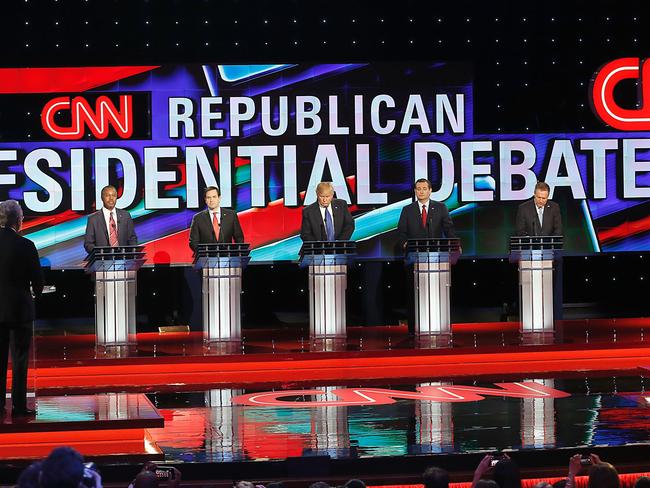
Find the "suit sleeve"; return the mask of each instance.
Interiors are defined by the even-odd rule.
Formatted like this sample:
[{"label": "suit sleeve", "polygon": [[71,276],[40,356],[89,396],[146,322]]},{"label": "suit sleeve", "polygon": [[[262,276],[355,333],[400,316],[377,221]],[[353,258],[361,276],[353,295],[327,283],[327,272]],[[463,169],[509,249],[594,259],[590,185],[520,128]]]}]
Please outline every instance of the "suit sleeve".
[{"label": "suit sleeve", "polygon": [[526,229],[526,225],[524,212],[524,208],[521,204],[518,208],[516,216],[516,236],[525,236],[529,234]]},{"label": "suit sleeve", "polygon": [[96,245],[95,227],[94,216],[96,214],[93,214],[88,217],[87,223],[84,240],[84,247],[87,253],[90,254]]},{"label": "suit sleeve", "polygon": [[138,244],[138,240],[137,236],[135,232],[135,227],[134,222],[129,213],[128,212],[126,213],[127,223],[128,240],[127,243],[129,245],[136,245]]},{"label": "suit sleeve", "polygon": [[238,243],[242,243],[245,241],[243,231],[240,224],[237,213],[236,211],[233,211],[234,222],[234,226],[233,237],[235,242]]},{"label": "suit sleeve", "polygon": [[355,229],[355,223],[347,206],[347,202],[343,202],[343,227],[340,236],[340,240],[349,240],[351,237]]},{"label": "suit sleeve", "polygon": [[564,235],[563,234],[561,213],[559,205],[554,205],[555,209],[553,217],[553,235],[560,236]]},{"label": "suit sleeve", "polygon": [[35,296],[38,297],[42,294],[44,283],[43,272],[41,267],[38,253],[34,244],[29,240],[30,244],[30,280],[31,286]]},{"label": "suit sleeve", "polygon": [[402,208],[397,228],[398,243],[400,250],[404,249],[408,236],[407,214],[407,210],[410,206],[405,206],[407,207]]},{"label": "suit sleeve", "polygon": [[303,242],[319,240],[315,236],[311,223],[309,219],[309,212],[307,209],[310,207],[305,207],[302,212],[302,216],[301,231],[300,236]]},{"label": "suit sleeve", "polygon": [[193,218],[191,224],[189,238],[189,245],[193,252],[196,252],[198,244],[200,243],[200,232],[198,227],[197,218],[200,214],[193,215]]},{"label": "suit sleeve", "polygon": [[455,238],[457,237],[453,223],[446,205],[441,204],[442,212],[442,225],[444,234],[446,238]]}]

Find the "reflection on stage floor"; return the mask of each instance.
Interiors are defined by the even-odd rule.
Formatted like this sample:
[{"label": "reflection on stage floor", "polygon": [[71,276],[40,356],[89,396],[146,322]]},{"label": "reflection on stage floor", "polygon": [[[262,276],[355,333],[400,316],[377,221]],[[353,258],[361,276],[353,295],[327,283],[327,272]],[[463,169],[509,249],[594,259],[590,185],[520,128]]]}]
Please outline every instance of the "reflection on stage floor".
[{"label": "reflection on stage floor", "polygon": [[475,382],[472,378],[457,381],[377,386],[309,386],[302,389],[292,385],[289,393],[225,388],[189,393],[160,393],[147,395],[165,418],[165,428],[149,430],[168,461],[191,462],[213,462],[278,460],[293,456],[328,455],[332,458],[369,458],[387,456],[469,453],[486,451],[573,448],[596,446],[619,446],[650,443],[650,395],[645,395],[646,381],[643,376],[618,378],[579,377],[556,379],[512,379]]}]

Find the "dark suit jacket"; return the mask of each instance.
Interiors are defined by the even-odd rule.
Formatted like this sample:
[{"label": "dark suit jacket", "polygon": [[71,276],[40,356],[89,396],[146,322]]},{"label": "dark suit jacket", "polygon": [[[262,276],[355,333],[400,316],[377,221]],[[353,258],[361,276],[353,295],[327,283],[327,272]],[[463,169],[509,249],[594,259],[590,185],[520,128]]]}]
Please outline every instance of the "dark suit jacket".
[{"label": "dark suit jacket", "polygon": [[[301,232],[300,236],[303,241],[326,241],[327,237],[324,220],[320,211],[318,201],[304,208],[303,207],[302,217]],[[346,201],[341,199],[332,199],[331,203],[334,222],[334,226],[335,240],[349,240],[354,232],[355,226],[354,220],[349,211]]]},{"label": "dark suit jacket", "polygon": [[447,208],[444,204],[430,199],[427,211],[427,223],[426,227],[422,225],[422,221],[419,202],[417,200],[402,209],[397,229],[399,245],[402,249],[407,239],[426,238],[456,238],[455,230]]},{"label": "dark suit jacket", "polygon": [[519,206],[516,218],[516,231],[518,236],[541,236],[562,235],[562,222],[560,208],[558,204],[549,200],[544,208],[543,221],[543,226],[540,228],[538,215],[535,206],[534,199],[525,202]]},{"label": "dark suit jacket", "polygon": [[240,243],[244,242],[244,235],[236,212],[225,208],[221,208],[221,214],[219,239],[216,238],[213,228],[209,210],[205,210],[195,214],[192,220],[190,231],[189,245],[194,252],[196,252],[198,244],[221,243],[228,243],[235,242]]},{"label": "dark suit jacket", "polygon": [[[96,247],[110,246],[109,235],[103,214],[102,208],[88,217],[86,231],[84,241],[84,249],[89,253]],[[131,245],[137,245],[138,243],[133,221],[128,211],[121,209],[115,208],[117,220],[118,241],[120,246]]]},{"label": "dark suit jacket", "polygon": [[24,323],[34,321],[34,303],[31,292],[30,285],[37,297],[41,294],[43,287],[43,276],[36,247],[32,241],[19,235],[12,228],[0,228],[0,324],[9,323]]}]

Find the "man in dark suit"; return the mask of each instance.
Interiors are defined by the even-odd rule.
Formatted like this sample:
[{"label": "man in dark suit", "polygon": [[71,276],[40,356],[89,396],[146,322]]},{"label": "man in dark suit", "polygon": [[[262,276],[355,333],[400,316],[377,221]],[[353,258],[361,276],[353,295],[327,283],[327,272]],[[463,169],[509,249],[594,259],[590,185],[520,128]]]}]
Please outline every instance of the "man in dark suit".
[{"label": "man in dark suit", "polygon": [[84,248],[89,253],[96,247],[138,245],[138,240],[135,231],[133,221],[128,211],[115,208],[117,197],[117,191],[114,187],[109,185],[102,189],[101,196],[103,207],[88,217],[84,241]]},{"label": "man in dark suit", "polygon": [[[420,178],[413,185],[415,201],[402,209],[398,223],[397,232],[399,247],[399,252],[404,252],[408,239],[427,238],[456,238],[456,233],[447,208],[444,204],[430,199],[433,187],[428,179]],[[407,277],[407,315],[409,332],[413,333],[415,329],[415,312],[413,278],[413,271],[410,266],[406,269]]]},{"label": "man in dark suit", "polygon": [[354,232],[355,226],[354,220],[349,211],[347,204],[344,200],[334,198],[334,189],[331,182],[320,182],[316,187],[317,201],[303,209],[302,216],[301,232],[300,235],[303,242],[310,241],[326,241],[349,240]]},{"label": "man in dark suit", "polygon": [[205,202],[208,208],[198,213],[193,217],[190,230],[189,244],[192,250],[196,253],[199,244],[220,243],[240,243],[244,242],[244,235],[236,212],[232,210],[220,207],[220,191],[217,187],[211,186],[205,189],[204,194]]},{"label": "man in dark suit", "polygon": [[0,414],[4,415],[6,396],[6,386],[9,348],[11,344],[11,351],[13,367],[12,386],[12,407],[14,416],[33,415],[34,411],[27,408],[27,375],[29,352],[32,335],[32,323],[35,317],[33,293],[37,298],[43,291],[43,276],[38,254],[34,243],[18,234],[22,226],[23,214],[21,207],[15,200],[9,200],[0,204],[0,357],[0,410]]},{"label": "man in dark suit", "polygon": [[533,199],[527,201],[519,206],[516,218],[516,231],[518,236],[557,236],[562,235],[562,222],[560,209],[558,204],[549,200],[550,186],[544,182],[538,182],[535,187]]},{"label": "man in dark suit", "polygon": [[402,209],[397,229],[399,245],[404,250],[408,239],[423,238],[456,238],[455,230],[447,208],[444,204],[430,199],[432,188],[430,181],[424,178],[416,180],[414,185],[415,201]]}]

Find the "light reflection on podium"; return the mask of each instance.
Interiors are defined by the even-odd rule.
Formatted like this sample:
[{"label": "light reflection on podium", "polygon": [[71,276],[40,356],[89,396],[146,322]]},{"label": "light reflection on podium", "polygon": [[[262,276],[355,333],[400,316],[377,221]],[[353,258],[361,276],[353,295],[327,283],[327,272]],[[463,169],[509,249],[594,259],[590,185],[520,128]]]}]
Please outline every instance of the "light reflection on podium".
[{"label": "light reflection on podium", "polygon": [[[556,434],[555,401],[553,398],[524,398],[521,402],[521,444],[522,448],[532,448],[555,447],[556,443]],[[555,388],[555,381],[552,379],[535,379],[531,380],[524,380],[543,384],[545,386],[551,388]]]},{"label": "light reflection on podium", "polygon": [[[332,457],[339,457],[345,449],[345,456],[349,457],[350,437],[348,425],[348,407],[342,406],[323,406],[311,409],[312,413],[311,424],[311,449],[319,455],[329,455]],[[314,397],[315,401],[337,401],[340,399],[331,393],[334,390],[341,387],[331,386],[326,387],[319,387],[318,389],[326,393]]]},{"label": "light reflection on podium", "polygon": [[208,419],[211,424],[205,426],[216,431],[205,437],[205,449],[212,461],[229,461],[242,460],[244,456],[242,428],[243,416],[243,410],[241,406],[232,404],[232,398],[243,394],[245,390],[239,389],[213,389],[205,391],[205,403],[209,410]]},{"label": "light reflection on podium", "polygon": [[[454,432],[452,403],[446,402],[424,401],[415,401],[415,438],[417,454],[453,452],[454,448]],[[452,384],[448,382],[428,382],[419,384],[416,387],[438,387]]]}]

